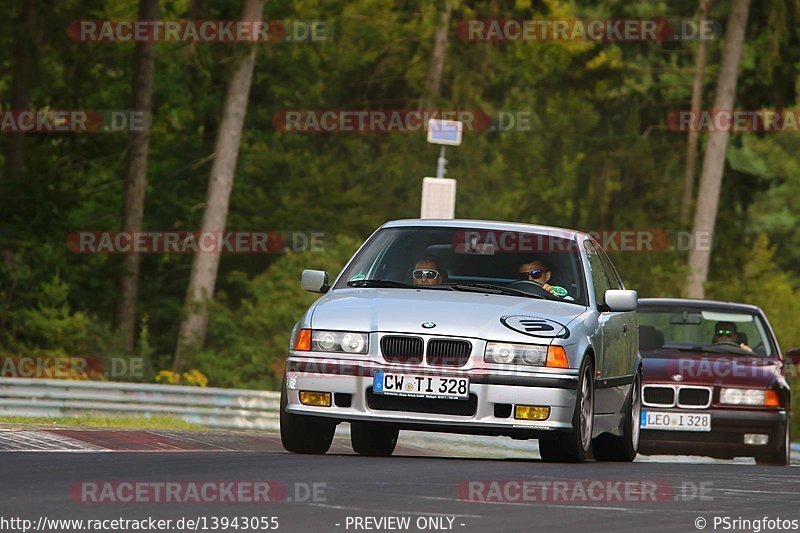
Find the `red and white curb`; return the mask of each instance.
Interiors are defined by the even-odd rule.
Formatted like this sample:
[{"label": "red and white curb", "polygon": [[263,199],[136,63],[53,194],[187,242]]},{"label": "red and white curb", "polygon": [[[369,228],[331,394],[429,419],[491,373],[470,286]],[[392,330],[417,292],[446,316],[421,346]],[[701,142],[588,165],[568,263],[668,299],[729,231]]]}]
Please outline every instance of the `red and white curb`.
[{"label": "red and white curb", "polygon": [[28,451],[45,452],[49,451],[70,452],[101,452],[109,450],[78,440],[46,431],[32,430],[17,431],[7,430],[0,432],[0,452]]},{"label": "red and white curb", "polygon": [[0,433],[0,453],[5,452],[173,452],[196,451],[282,451],[280,440],[276,435],[262,435],[216,432],[183,432],[128,430],[82,429],[45,429],[1,428]]}]

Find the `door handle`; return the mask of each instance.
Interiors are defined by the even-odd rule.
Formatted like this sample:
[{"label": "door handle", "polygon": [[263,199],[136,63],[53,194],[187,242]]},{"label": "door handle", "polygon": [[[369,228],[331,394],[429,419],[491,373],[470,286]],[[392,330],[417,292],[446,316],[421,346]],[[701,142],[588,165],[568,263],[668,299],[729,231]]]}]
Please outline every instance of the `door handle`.
[{"label": "door handle", "polygon": [[623,326],[623,332],[626,336],[628,331],[628,326],[629,325],[625,324]]}]

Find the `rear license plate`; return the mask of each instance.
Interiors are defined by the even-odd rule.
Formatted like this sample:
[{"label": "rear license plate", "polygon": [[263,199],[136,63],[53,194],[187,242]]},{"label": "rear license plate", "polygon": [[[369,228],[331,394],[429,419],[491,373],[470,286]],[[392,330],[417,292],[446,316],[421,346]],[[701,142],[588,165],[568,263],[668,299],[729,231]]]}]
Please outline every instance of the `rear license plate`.
[{"label": "rear license plate", "polygon": [[409,397],[421,397],[431,399],[467,399],[469,395],[469,378],[463,377],[424,376],[411,374],[401,374],[378,371],[374,373],[373,392],[379,394]]},{"label": "rear license plate", "polygon": [[665,412],[642,411],[640,428],[642,429],[684,431],[711,432],[711,415],[707,413]]}]

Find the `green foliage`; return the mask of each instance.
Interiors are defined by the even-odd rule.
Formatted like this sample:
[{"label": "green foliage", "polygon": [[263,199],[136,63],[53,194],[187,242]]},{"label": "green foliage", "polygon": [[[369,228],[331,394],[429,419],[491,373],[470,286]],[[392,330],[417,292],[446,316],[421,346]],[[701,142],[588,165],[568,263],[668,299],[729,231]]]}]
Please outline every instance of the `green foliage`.
[{"label": "green foliage", "polygon": [[86,348],[85,341],[87,330],[87,317],[81,312],[71,313],[67,299],[69,287],[56,276],[49,282],[42,283],[39,288],[39,300],[35,309],[26,309],[21,312],[21,336],[36,344],[45,350],[62,349],[69,353],[80,352]]},{"label": "green foliage", "polygon": [[303,269],[327,270],[333,279],[360,244],[360,239],[341,236],[326,244],[324,252],[287,253],[282,255],[262,273],[250,279],[239,272],[228,273],[226,282],[237,286],[245,296],[235,305],[226,294],[218,294],[210,313],[211,323],[207,347],[187,362],[187,366],[195,366],[210,378],[209,386],[273,389],[279,385],[287,352],[291,327],[302,315],[305,310],[319,295],[302,291],[298,280]]},{"label": "green foliage", "polygon": [[117,342],[107,323],[99,320],[85,312],[72,310],[69,300],[70,286],[57,274],[36,284],[30,268],[17,257],[9,263],[0,263],[0,313],[2,317],[2,337],[0,345],[6,354],[42,356],[41,355],[105,355],[118,353]]},{"label": "green foliage", "polygon": [[86,414],[70,417],[0,417],[0,424],[13,426],[19,424],[29,427],[34,424],[56,427],[73,426],[99,428],[140,429],[181,430],[191,430],[204,431],[206,428],[171,415],[157,415],[149,417],[131,416],[110,416],[100,413],[96,414]]},{"label": "green foliage", "polygon": [[752,240],[751,249],[746,261],[741,264],[738,272],[730,282],[711,282],[708,287],[708,296],[717,299],[749,303],[758,306],[767,311],[769,319],[784,349],[791,347],[800,346],[800,331],[797,327],[797,314],[800,309],[800,289],[795,288],[790,275],[780,269],[775,260],[777,249],[770,244],[766,235],[761,234]]}]

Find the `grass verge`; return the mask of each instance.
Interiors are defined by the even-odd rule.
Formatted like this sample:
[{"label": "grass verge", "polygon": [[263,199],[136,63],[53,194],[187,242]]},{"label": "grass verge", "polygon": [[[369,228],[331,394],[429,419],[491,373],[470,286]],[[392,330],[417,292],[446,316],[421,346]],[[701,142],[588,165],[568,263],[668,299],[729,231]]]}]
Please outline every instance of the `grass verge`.
[{"label": "grass verge", "polygon": [[204,427],[187,422],[177,417],[164,415],[151,417],[117,417],[87,414],[73,417],[20,417],[0,416],[0,424],[30,424],[54,426],[74,426],[123,429],[151,429],[174,430],[204,430]]}]

